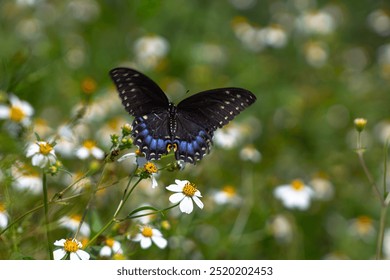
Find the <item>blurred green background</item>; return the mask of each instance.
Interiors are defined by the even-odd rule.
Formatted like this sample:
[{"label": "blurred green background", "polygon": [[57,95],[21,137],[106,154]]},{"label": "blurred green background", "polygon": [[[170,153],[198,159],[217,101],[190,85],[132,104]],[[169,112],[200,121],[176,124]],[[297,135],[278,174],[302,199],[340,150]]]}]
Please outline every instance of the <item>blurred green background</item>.
[{"label": "blurred green background", "polygon": [[[2,120],[0,154],[2,173],[0,199],[6,206],[11,221],[40,203],[42,197],[12,189],[13,176],[9,172],[15,159],[30,164],[25,157],[24,146],[34,139],[33,130],[47,138],[72,117],[80,103],[96,109],[80,121],[79,142],[92,137],[107,152],[110,145],[109,131],[103,129],[110,123],[118,135],[122,124],[132,121],[121,105],[108,74],[109,70],[120,65],[134,68],[146,74],[159,84],[171,99],[176,103],[190,94],[212,88],[231,86],[242,87],[252,91],[259,100],[220,132],[232,133],[232,142],[223,136],[217,139],[212,153],[195,166],[187,166],[180,172],[160,171],[158,190],[144,190],[129,201],[129,209],[145,204],[163,208],[168,206],[168,192],[163,188],[178,179],[187,179],[196,184],[203,195],[204,210],[197,209],[190,215],[176,215],[174,211],[153,221],[155,227],[160,228],[170,244],[163,251],[154,246],[146,251],[124,237],[136,231],[135,222],[129,222],[123,230],[120,225],[104,233],[120,240],[125,257],[131,259],[320,259],[335,258],[374,259],[380,208],[355,155],[356,139],[353,122],[356,117],[366,117],[368,124],[363,136],[367,163],[376,181],[381,185],[383,178],[384,144],[390,132],[389,106],[390,58],[390,13],[388,1],[334,1],[294,0],[284,1],[228,0],[219,1],[95,0],[50,1],[42,0],[0,0],[0,88],[4,104],[8,93],[13,93],[33,106],[35,112],[33,117],[34,127],[24,135],[12,135]],[[42,212],[37,211],[0,238],[1,258],[46,258],[44,236]],[[273,194],[274,189],[298,178],[314,189],[317,195],[306,210],[287,209]],[[120,184],[106,190],[97,200],[87,218],[93,233],[113,215],[123,189]],[[64,205],[52,206],[53,240],[72,235],[54,223],[64,215],[81,214],[90,196],[81,196]],[[58,156],[68,171],[87,170],[92,162]],[[228,186],[233,187],[239,200],[222,203],[214,200],[215,193]],[[49,179],[49,190],[52,195],[67,185],[59,174]],[[111,176],[120,178],[129,172],[126,167],[113,162],[109,166]],[[161,228],[159,222],[168,220],[170,227]]]}]

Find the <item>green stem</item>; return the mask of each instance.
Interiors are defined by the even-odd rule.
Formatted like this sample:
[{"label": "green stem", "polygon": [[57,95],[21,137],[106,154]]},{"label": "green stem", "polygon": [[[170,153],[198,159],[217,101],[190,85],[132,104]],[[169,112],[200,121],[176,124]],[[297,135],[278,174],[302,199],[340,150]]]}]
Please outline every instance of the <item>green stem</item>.
[{"label": "green stem", "polygon": [[374,192],[382,207],[384,207],[385,206],[383,197],[382,196],[372,176],[367,167],[363,157],[363,153],[361,150],[357,152],[360,163],[371,186]]},{"label": "green stem", "polygon": [[118,205],[118,206],[111,220],[109,220],[103,228],[92,237],[86,245],[85,248],[89,247],[97,238],[115,222],[117,222],[117,217],[119,213],[123,207],[125,203],[135,188],[139,183],[142,179],[143,178],[139,178],[135,184],[133,186],[127,194],[127,192],[130,186],[132,180],[134,176],[134,174],[132,174],[129,179],[128,183],[126,187],[122,198]]},{"label": "green stem", "polygon": [[376,259],[378,259],[378,260],[383,258],[383,252],[382,254],[384,235],[386,221],[388,204],[386,206],[381,208],[380,221],[378,236],[377,246]]},{"label": "green stem", "polygon": [[53,248],[50,235],[50,229],[48,213],[48,199],[47,180],[46,175],[43,171],[42,177],[43,191],[43,199],[45,218],[45,226],[47,238],[47,247],[50,261],[51,260],[53,260]]}]

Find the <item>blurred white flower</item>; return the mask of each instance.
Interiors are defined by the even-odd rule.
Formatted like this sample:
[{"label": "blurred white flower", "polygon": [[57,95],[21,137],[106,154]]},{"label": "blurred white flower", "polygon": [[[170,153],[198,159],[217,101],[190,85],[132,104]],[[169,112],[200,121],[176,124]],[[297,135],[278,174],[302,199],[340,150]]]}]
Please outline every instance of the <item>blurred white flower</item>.
[{"label": "blurred white flower", "polygon": [[231,123],[221,129],[216,130],[214,134],[214,143],[219,146],[226,149],[231,149],[239,145],[242,139],[242,130],[239,125],[233,124],[235,123]]},{"label": "blurred white flower", "polygon": [[[76,232],[78,228],[81,221],[81,216],[79,215],[74,215],[70,216],[66,216],[62,217],[59,221],[60,226],[64,227],[64,228],[68,229],[73,232]],[[79,234],[84,237],[89,237],[90,233],[90,226],[84,221],[80,229]]]},{"label": "blurred white flower", "polygon": [[328,59],[328,52],[327,48],[325,44],[321,42],[314,42],[314,41],[306,44],[304,48],[304,53],[307,63],[312,66],[318,68],[324,66]]},{"label": "blurred white flower", "polygon": [[367,241],[370,240],[375,237],[376,233],[375,227],[374,227],[372,219],[370,217],[363,215],[361,215],[356,218],[351,220],[348,228],[349,232],[352,236],[360,238]]},{"label": "blurred white flower", "polygon": [[336,27],[336,23],[332,15],[326,11],[313,11],[311,12],[307,12],[300,16],[297,20],[297,24],[299,29],[305,33],[312,34],[328,34],[334,31],[335,27]]},{"label": "blurred white flower", "polygon": [[137,39],[134,45],[134,49],[136,57],[137,62],[145,68],[152,68],[156,67],[163,57],[164,58],[166,56],[169,50],[169,46],[168,41],[164,38],[160,36],[156,35],[148,35]]},{"label": "blurred white flower", "polygon": [[259,30],[259,35],[264,44],[270,47],[277,48],[281,48],[285,46],[287,42],[287,34],[286,32],[281,26],[277,25],[273,25],[266,27]]},{"label": "blurred white flower", "polygon": [[237,193],[235,188],[233,186],[227,185],[222,188],[222,190],[215,191],[212,196],[214,200],[217,204],[222,205],[228,204],[237,205],[241,203],[242,199]]},{"label": "blurred white flower", "polygon": [[367,20],[370,27],[373,31],[382,36],[386,36],[390,35],[390,17],[389,13],[383,10],[379,9],[377,9],[369,14]]},{"label": "blurred white flower", "polygon": [[0,119],[4,119],[9,120],[13,122],[18,123],[25,127],[31,124],[31,118],[34,112],[33,108],[28,102],[20,100],[17,96],[11,94],[9,98],[9,105],[0,104]]},{"label": "blurred white flower", "polygon": [[164,249],[167,245],[167,240],[165,239],[160,231],[149,226],[143,225],[140,229],[140,233],[137,234],[132,240],[132,241],[136,242],[140,242],[141,247],[142,249],[146,249],[150,247],[153,243],[157,245],[160,249]]},{"label": "blurred white flower", "polygon": [[30,145],[27,149],[26,156],[32,158],[32,164],[33,166],[37,166],[41,168],[44,168],[55,163],[57,159],[56,158],[55,152],[52,145],[44,141],[38,141]]},{"label": "blurred white flower", "polygon": [[31,193],[34,194],[38,194],[42,193],[43,188],[42,179],[39,174],[32,173],[30,174],[20,174],[14,177],[14,181],[12,182],[12,186],[17,189],[20,190],[26,190]]},{"label": "blurred white flower", "polygon": [[69,238],[70,239],[66,239],[56,240],[54,243],[55,246],[63,247],[59,249],[58,249],[53,252],[54,260],[61,260],[66,256],[69,254],[70,260],[89,260],[90,256],[87,252],[81,250],[82,246],[81,242],[80,242],[75,239]]},{"label": "blurred white flower", "polygon": [[302,210],[307,210],[310,205],[311,200],[314,196],[314,192],[311,187],[307,186],[300,180],[293,180],[290,184],[282,185],[275,188],[274,192],[274,196],[282,201],[283,205],[287,208],[291,209],[296,208]]},{"label": "blurred white flower", "polygon": [[277,215],[271,219],[268,225],[268,227],[270,231],[277,241],[281,243],[287,243],[291,241],[293,236],[293,229],[291,224],[289,220],[283,215],[278,214],[280,215]]},{"label": "blurred white flower", "polygon": [[169,197],[170,202],[175,203],[179,203],[180,201],[179,207],[181,212],[189,214],[193,211],[193,201],[200,208],[202,209],[204,205],[199,198],[202,197],[200,191],[196,188],[194,184],[191,183],[187,180],[175,180],[176,184],[172,184],[165,188],[169,190],[176,193]]},{"label": "blurred white flower", "polygon": [[318,177],[311,179],[310,184],[314,191],[314,197],[321,200],[328,200],[332,198],[334,193],[334,188],[332,183],[328,180],[324,178]]},{"label": "blurred white flower", "polygon": [[85,159],[91,156],[92,156],[97,159],[103,159],[105,155],[103,150],[97,147],[95,141],[91,140],[85,140],[82,146],[76,150],[76,156],[80,159]]},{"label": "blurred white flower", "polygon": [[110,257],[115,255],[116,254],[123,254],[123,250],[122,250],[120,242],[110,238],[109,238],[105,240],[105,245],[100,249],[99,254],[102,257]]},{"label": "blurred white flower", "polygon": [[240,158],[245,161],[251,161],[255,163],[259,162],[261,159],[261,153],[255,148],[251,145],[246,145],[248,146],[243,147],[240,152]]}]

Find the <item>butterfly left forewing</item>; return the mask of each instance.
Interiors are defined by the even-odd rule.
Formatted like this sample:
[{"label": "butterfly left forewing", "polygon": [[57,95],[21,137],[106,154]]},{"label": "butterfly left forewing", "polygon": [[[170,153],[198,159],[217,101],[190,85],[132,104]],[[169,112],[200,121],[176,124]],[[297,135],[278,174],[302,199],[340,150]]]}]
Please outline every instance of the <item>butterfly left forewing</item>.
[{"label": "butterfly left forewing", "polygon": [[169,116],[169,101],[165,94],[157,84],[143,74],[133,69],[121,67],[112,69],[109,74],[115,84],[122,102],[127,112],[135,117],[133,124],[133,129],[132,134],[135,143],[141,152],[145,154],[147,160],[159,159],[162,155],[167,153],[166,146],[171,142],[168,122]]},{"label": "butterfly left forewing", "polygon": [[165,94],[156,83],[143,74],[133,69],[121,67],[112,69],[109,73],[117,89],[123,105],[128,113],[136,117],[142,116],[149,113],[162,109],[168,109],[169,105],[169,102]]}]

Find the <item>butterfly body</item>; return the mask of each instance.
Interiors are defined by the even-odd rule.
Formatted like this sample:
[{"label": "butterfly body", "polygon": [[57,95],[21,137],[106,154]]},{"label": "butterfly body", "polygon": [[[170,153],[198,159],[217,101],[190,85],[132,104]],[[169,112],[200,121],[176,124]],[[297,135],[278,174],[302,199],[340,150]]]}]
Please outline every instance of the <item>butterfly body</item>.
[{"label": "butterfly body", "polygon": [[128,68],[116,68],[110,71],[110,75],[116,86],[123,105],[128,112],[134,116],[132,135],[136,144],[145,155],[148,160],[158,160],[163,155],[173,150],[177,160],[192,163],[202,159],[211,149],[213,132],[217,129],[225,125],[244,109],[255,101],[256,97],[249,91],[239,88],[224,88],[205,91],[191,96],[180,102],[177,106],[170,102],[159,86],[146,76],[135,70]]}]

